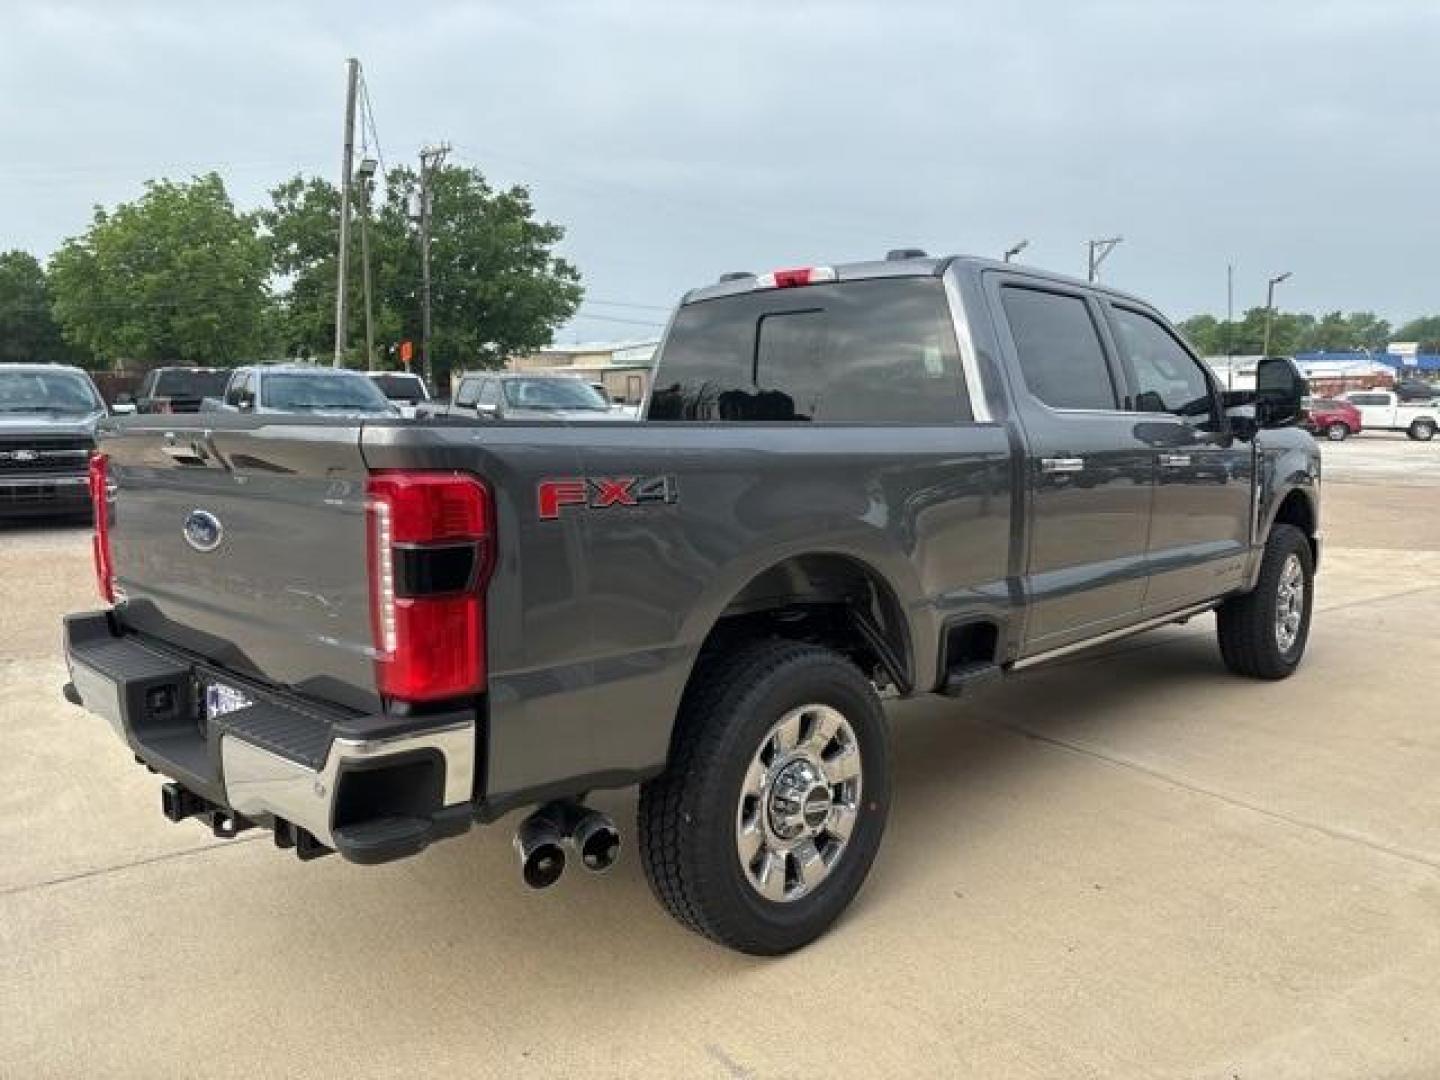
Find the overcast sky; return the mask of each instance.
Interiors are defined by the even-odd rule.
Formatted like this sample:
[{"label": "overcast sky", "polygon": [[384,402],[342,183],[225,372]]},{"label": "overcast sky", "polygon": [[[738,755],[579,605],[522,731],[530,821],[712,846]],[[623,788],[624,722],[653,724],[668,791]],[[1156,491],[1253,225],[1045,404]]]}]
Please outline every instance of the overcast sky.
[{"label": "overcast sky", "polygon": [[1287,309],[1371,308],[1395,320],[1440,311],[1440,3],[1435,0],[1112,0],[795,2],[477,3],[124,2],[0,2],[0,248],[23,247],[43,256],[87,225],[92,205],[134,198],[145,178],[218,169],[241,207],[259,206],[268,187],[296,171],[338,175],[345,57],[362,58],[386,161],[412,161],[423,142],[445,139],[496,182],[529,184],[541,213],[569,230],[562,250],[580,266],[589,293],[582,315],[560,340],[646,337],[679,293],[724,271],[860,259],[900,246],[992,255],[1027,237],[1026,262],[1083,275],[1087,237],[1124,234],[1103,275],[1181,318],[1204,309],[1224,313],[1226,262],[1235,263],[1236,310],[1262,303],[1268,273],[1294,271],[1279,297]]}]

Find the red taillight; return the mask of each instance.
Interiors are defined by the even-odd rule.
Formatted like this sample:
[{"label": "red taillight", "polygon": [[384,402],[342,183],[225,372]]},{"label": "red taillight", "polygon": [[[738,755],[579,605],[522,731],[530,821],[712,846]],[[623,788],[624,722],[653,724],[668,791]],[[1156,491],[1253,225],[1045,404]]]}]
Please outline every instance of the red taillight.
[{"label": "red taillight", "polygon": [[372,625],[378,685],[382,694],[412,702],[479,693],[486,685],[484,589],[494,557],[493,515],[489,490],[476,476],[456,472],[388,471],[371,474],[367,484],[368,552],[370,575]]},{"label": "red taillight", "polygon": [[785,288],[832,282],[837,280],[836,271],[830,267],[804,267],[777,270],[756,277],[754,289]]},{"label": "red taillight", "polygon": [[94,530],[92,540],[92,549],[97,588],[102,599],[108,603],[113,603],[115,599],[113,562],[111,553],[109,532],[110,505],[108,487],[108,457],[97,452],[89,459],[88,480],[92,506]]}]

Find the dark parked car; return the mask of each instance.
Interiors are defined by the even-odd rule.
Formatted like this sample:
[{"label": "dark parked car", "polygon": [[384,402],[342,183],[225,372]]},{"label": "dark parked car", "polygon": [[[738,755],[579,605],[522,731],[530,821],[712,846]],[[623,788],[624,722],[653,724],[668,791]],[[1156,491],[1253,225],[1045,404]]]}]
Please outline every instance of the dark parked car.
[{"label": "dark parked car", "polygon": [[583,801],[594,790],[640,784],[637,848],[652,891],[683,925],[749,953],[783,953],[829,927],[862,885],[881,842],[891,798],[890,748],[880,692],[951,694],[1131,634],[1214,611],[1224,665],[1262,680],[1290,676],[1305,653],[1319,550],[1319,448],[1296,424],[1304,382],[1289,359],[1262,360],[1255,393],[1227,393],[1153,306],[1100,285],[974,258],[907,258],[741,276],[686,294],[662,345],[647,420],[599,424],[339,421],[294,416],[130,418],[104,426],[97,491],[97,581],[107,608],[66,618],[67,696],[108,721],[138,760],[168,777],[161,804],[172,821],[198,817],[223,837],[260,825],[304,858],[335,851],[358,864],[395,860],[518,808],[537,806],[514,838],[526,882],[553,884],[570,854],[595,871],[615,860],[618,826]]},{"label": "dark parked car", "polygon": [[1399,380],[1394,387],[1394,391],[1402,402],[1428,402],[1440,400],[1440,386],[1434,383],[1412,378]]},{"label": "dark parked car", "polygon": [[[164,367],[148,372],[134,397],[135,410],[140,413],[199,413],[203,398],[219,396],[230,374],[228,369],[197,367]],[[124,403],[123,394],[117,403]]]},{"label": "dark parked car", "polygon": [[106,413],[104,402],[89,375],[79,368],[44,364],[0,364],[0,515],[81,513],[89,511],[88,467],[95,444],[95,426]]}]

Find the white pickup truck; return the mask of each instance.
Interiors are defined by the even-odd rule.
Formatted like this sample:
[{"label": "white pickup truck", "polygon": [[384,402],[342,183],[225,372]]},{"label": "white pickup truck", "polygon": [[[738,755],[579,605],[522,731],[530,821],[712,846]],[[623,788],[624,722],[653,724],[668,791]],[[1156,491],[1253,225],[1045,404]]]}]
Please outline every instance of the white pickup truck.
[{"label": "white pickup truck", "polygon": [[1413,440],[1430,441],[1440,429],[1440,408],[1434,403],[1409,404],[1401,402],[1397,394],[1389,391],[1369,390],[1365,391],[1353,391],[1340,395],[1340,399],[1347,401],[1361,412],[1363,430],[1380,430],[1403,431]]}]

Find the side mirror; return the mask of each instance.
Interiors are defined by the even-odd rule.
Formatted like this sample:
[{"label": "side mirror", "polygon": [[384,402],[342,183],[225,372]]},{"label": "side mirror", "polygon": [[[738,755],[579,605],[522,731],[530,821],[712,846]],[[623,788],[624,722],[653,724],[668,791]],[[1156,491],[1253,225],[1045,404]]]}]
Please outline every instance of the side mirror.
[{"label": "side mirror", "polygon": [[1265,357],[1258,363],[1256,377],[1255,418],[1259,427],[1276,428],[1295,423],[1301,416],[1303,399],[1308,392],[1308,384],[1292,360],[1286,357]]},{"label": "side mirror", "polygon": [[236,406],[239,411],[244,412],[252,411],[254,402],[252,398],[246,397],[238,401]]}]

